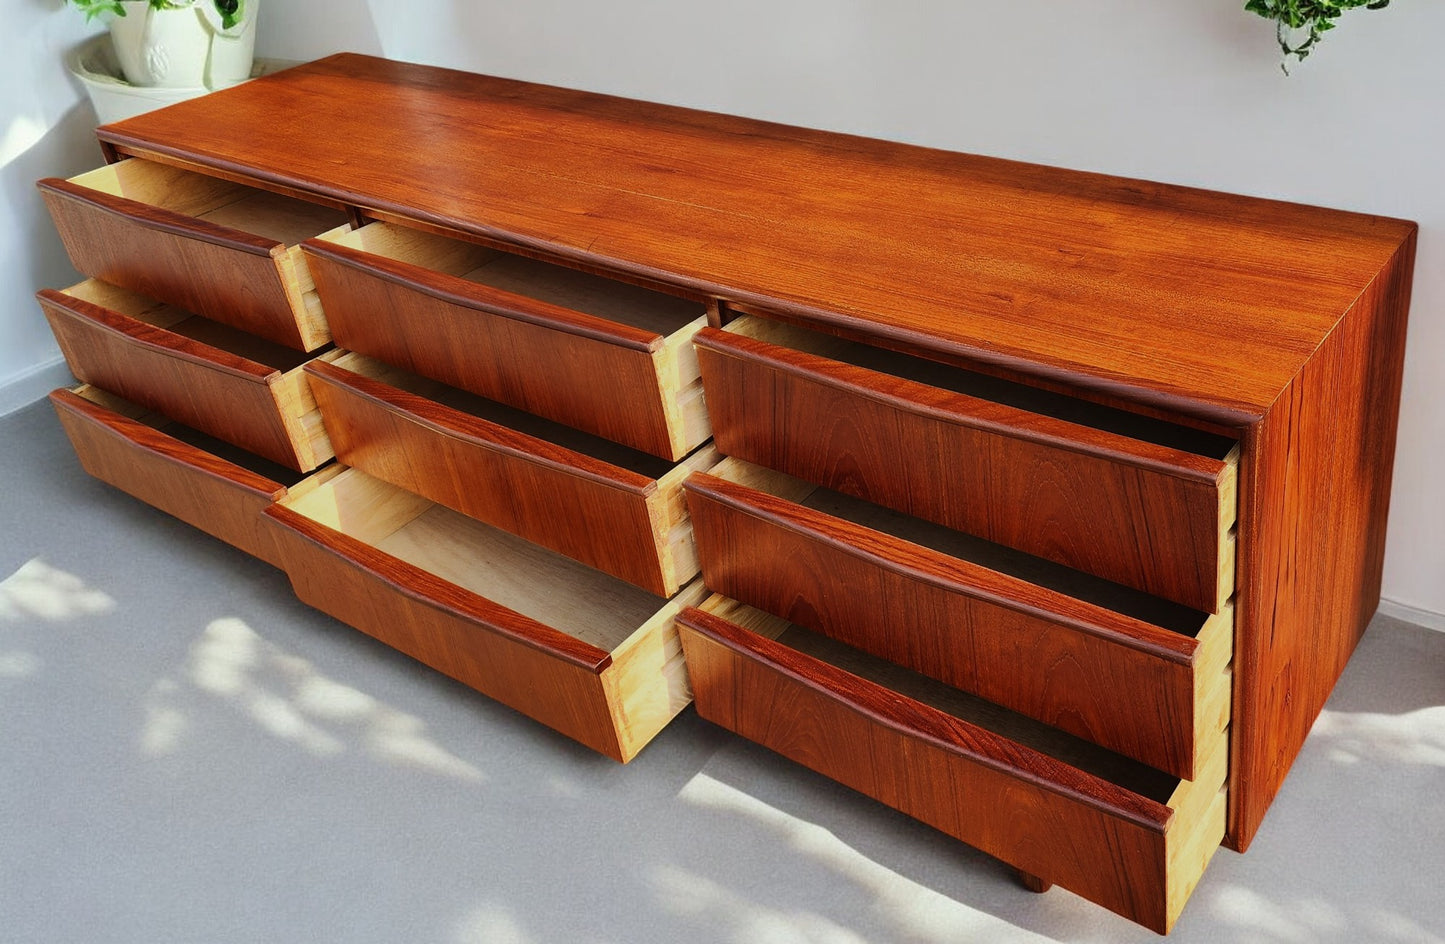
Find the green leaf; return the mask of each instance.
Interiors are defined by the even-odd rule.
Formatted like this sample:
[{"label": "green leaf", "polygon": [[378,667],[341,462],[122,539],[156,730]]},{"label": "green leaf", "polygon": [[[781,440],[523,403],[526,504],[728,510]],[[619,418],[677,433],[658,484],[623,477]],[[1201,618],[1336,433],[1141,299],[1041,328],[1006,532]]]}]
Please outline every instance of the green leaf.
[{"label": "green leaf", "polygon": [[[1337,21],[1345,11],[1362,7],[1366,9],[1383,9],[1389,5],[1390,0],[1245,0],[1244,7],[1245,11],[1276,21],[1276,37],[1284,58],[1292,55],[1301,60],[1306,58],[1325,33],[1338,27]],[[1307,30],[1307,38],[1294,47],[1290,45],[1288,31]]]}]

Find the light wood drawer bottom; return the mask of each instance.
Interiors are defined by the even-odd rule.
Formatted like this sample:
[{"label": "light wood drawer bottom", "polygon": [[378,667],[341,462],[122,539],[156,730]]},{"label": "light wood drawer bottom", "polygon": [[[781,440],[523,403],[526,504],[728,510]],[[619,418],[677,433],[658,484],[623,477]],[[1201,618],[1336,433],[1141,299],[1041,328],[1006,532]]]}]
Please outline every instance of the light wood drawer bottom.
[{"label": "light wood drawer bottom", "polygon": [[691,701],[674,623],[677,612],[706,595],[699,580],[668,601],[350,468],[294,501],[286,497],[265,511],[275,525],[283,564],[300,599],[436,669],[602,753],[625,763]]},{"label": "light wood drawer bottom", "polygon": [[1194,781],[1182,781],[1094,747],[728,599],[716,595],[680,617],[681,637],[700,715],[945,832],[1047,882],[1057,884],[1163,934],[1171,928],[1224,835],[1227,735],[1221,731],[1209,760]]}]

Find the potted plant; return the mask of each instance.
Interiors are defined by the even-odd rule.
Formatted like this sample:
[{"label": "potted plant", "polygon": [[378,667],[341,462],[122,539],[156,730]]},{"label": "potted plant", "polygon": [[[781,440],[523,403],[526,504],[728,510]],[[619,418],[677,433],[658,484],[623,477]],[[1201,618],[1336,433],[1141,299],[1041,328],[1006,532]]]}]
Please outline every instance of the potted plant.
[{"label": "potted plant", "polygon": [[253,58],[255,13],[259,0],[68,0],[90,19],[100,16],[107,17],[114,50],[126,80],[136,86],[183,88],[214,88],[249,78]]},{"label": "potted plant", "polygon": [[1288,75],[1287,61],[1290,55],[1303,62],[1326,32],[1336,27],[1336,22],[1345,10],[1361,7],[1374,10],[1388,6],[1390,0],[1247,0],[1244,9],[1276,22],[1276,38],[1284,57],[1281,67]]}]

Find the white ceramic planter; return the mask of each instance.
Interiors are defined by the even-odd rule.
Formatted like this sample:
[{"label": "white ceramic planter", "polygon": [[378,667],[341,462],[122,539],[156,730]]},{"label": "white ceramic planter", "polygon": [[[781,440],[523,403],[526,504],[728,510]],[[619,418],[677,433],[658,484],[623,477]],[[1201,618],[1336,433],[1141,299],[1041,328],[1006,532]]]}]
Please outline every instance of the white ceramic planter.
[{"label": "white ceramic planter", "polygon": [[244,14],[239,22],[229,30],[222,28],[220,17],[210,0],[197,0],[176,9],[152,9],[146,0],[125,0],[126,16],[112,18],[109,31],[123,74],[132,85],[147,87],[214,88],[241,81],[251,74],[258,0],[246,0]]}]

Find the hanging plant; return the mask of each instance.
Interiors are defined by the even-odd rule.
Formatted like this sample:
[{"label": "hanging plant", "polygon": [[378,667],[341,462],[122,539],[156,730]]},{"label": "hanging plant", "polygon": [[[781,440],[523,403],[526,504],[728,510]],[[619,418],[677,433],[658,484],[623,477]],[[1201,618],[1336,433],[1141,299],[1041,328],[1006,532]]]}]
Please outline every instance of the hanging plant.
[{"label": "hanging plant", "polygon": [[1360,7],[1373,10],[1387,7],[1391,0],[1246,0],[1245,9],[1275,22],[1277,39],[1284,57],[1281,67],[1288,75],[1287,61],[1292,54],[1301,62],[1307,57],[1325,33],[1337,25],[1336,21],[1345,10]]}]

